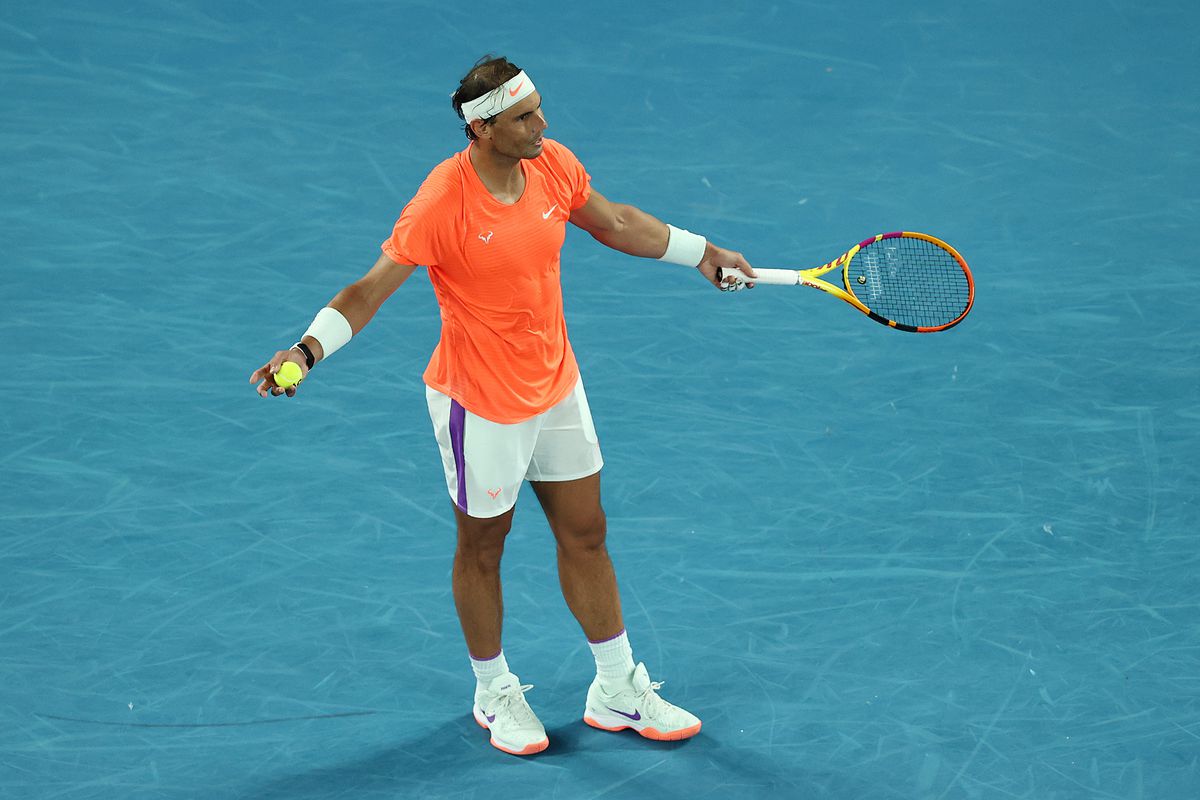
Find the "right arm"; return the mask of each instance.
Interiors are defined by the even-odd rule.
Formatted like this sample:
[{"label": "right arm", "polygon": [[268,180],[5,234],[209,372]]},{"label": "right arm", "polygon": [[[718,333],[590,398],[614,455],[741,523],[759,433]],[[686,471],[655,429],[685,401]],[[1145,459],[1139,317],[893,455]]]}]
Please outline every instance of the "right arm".
[{"label": "right arm", "polygon": [[[415,266],[398,264],[382,253],[374,266],[360,279],[342,289],[328,304],[342,314],[349,323],[354,334],[358,334],[373,317],[380,307],[414,272]],[[315,363],[320,361],[324,355],[320,342],[309,335],[301,339],[313,352]]]},{"label": "right arm", "polygon": [[[360,279],[342,289],[327,305],[343,315],[356,336],[373,317],[383,303],[415,270],[416,266],[399,264],[382,253],[374,266]],[[296,350],[283,350],[277,352],[271,359],[250,376],[250,382],[260,384],[255,388],[260,396],[286,394],[294,397],[295,387],[283,390],[275,385],[271,377],[285,360],[291,360],[299,364],[306,377],[308,370],[303,354]],[[301,341],[310,348],[314,357],[314,364],[324,358],[324,351],[319,341],[312,336],[304,336]]]}]

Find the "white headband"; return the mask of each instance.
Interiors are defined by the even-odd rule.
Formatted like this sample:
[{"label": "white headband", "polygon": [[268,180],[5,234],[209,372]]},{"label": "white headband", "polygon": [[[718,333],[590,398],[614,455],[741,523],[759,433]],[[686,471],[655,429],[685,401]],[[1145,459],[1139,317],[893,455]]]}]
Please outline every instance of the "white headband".
[{"label": "white headband", "polygon": [[497,115],[517,104],[535,92],[535,86],[522,70],[515,76],[494,90],[476,99],[463,103],[461,108],[465,121],[469,123],[475,120],[488,119]]}]

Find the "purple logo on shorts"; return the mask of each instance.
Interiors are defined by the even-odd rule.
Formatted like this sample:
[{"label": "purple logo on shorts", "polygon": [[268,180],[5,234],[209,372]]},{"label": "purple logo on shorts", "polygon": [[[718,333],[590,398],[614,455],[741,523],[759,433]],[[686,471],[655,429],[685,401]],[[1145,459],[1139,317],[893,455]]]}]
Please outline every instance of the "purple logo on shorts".
[{"label": "purple logo on shorts", "polygon": [[488,723],[493,723],[496,717],[496,715],[489,715],[485,713],[484,715]]},{"label": "purple logo on shorts", "polygon": [[636,710],[631,714],[610,707],[606,707],[610,709],[609,710],[628,718],[634,721],[639,721],[641,718],[640,712]]}]

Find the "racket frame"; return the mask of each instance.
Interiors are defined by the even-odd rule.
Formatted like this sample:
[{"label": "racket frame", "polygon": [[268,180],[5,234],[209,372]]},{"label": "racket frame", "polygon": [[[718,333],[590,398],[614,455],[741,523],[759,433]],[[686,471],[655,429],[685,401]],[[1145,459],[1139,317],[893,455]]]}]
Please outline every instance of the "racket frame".
[{"label": "racket frame", "polygon": [[[973,277],[965,260],[952,246],[942,240],[924,233],[906,231],[878,234],[862,241],[835,259],[818,267],[800,270],[784,269],[756,269],[759,278],[748,279],[735,269],[722,274],[735,274],[739,280],[750,283],[762,283],[788,285],[802,285],[822,291],[844,301],[880,324],[907,332],[924,333],[944,331],[958,324],[972,308],[974,300],[974,286]],[[850,279],[850,265],[856,255],[867,246],[883,240],[905,237],[925,240],[946,251],[954,257],[963,271],[968,284],[968,298],[964,310],[954,319],[938,326],[912,326],[889,319],[873,311],[855,295]],[[820,278],[841,267],[842,283],[841,287]]]}]

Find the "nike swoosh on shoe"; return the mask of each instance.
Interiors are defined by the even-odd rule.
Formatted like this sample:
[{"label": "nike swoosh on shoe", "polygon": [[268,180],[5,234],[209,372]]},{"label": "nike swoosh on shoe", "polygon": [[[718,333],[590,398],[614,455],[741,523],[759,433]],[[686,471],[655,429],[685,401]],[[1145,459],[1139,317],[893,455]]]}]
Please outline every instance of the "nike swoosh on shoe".
[{"label": "nike swoosh on shoe", "polygon": [[635,710],[632,714],[605,706],[611,711],[634,721],[638,721],[642,719],[639,711],[635,709]]}]

